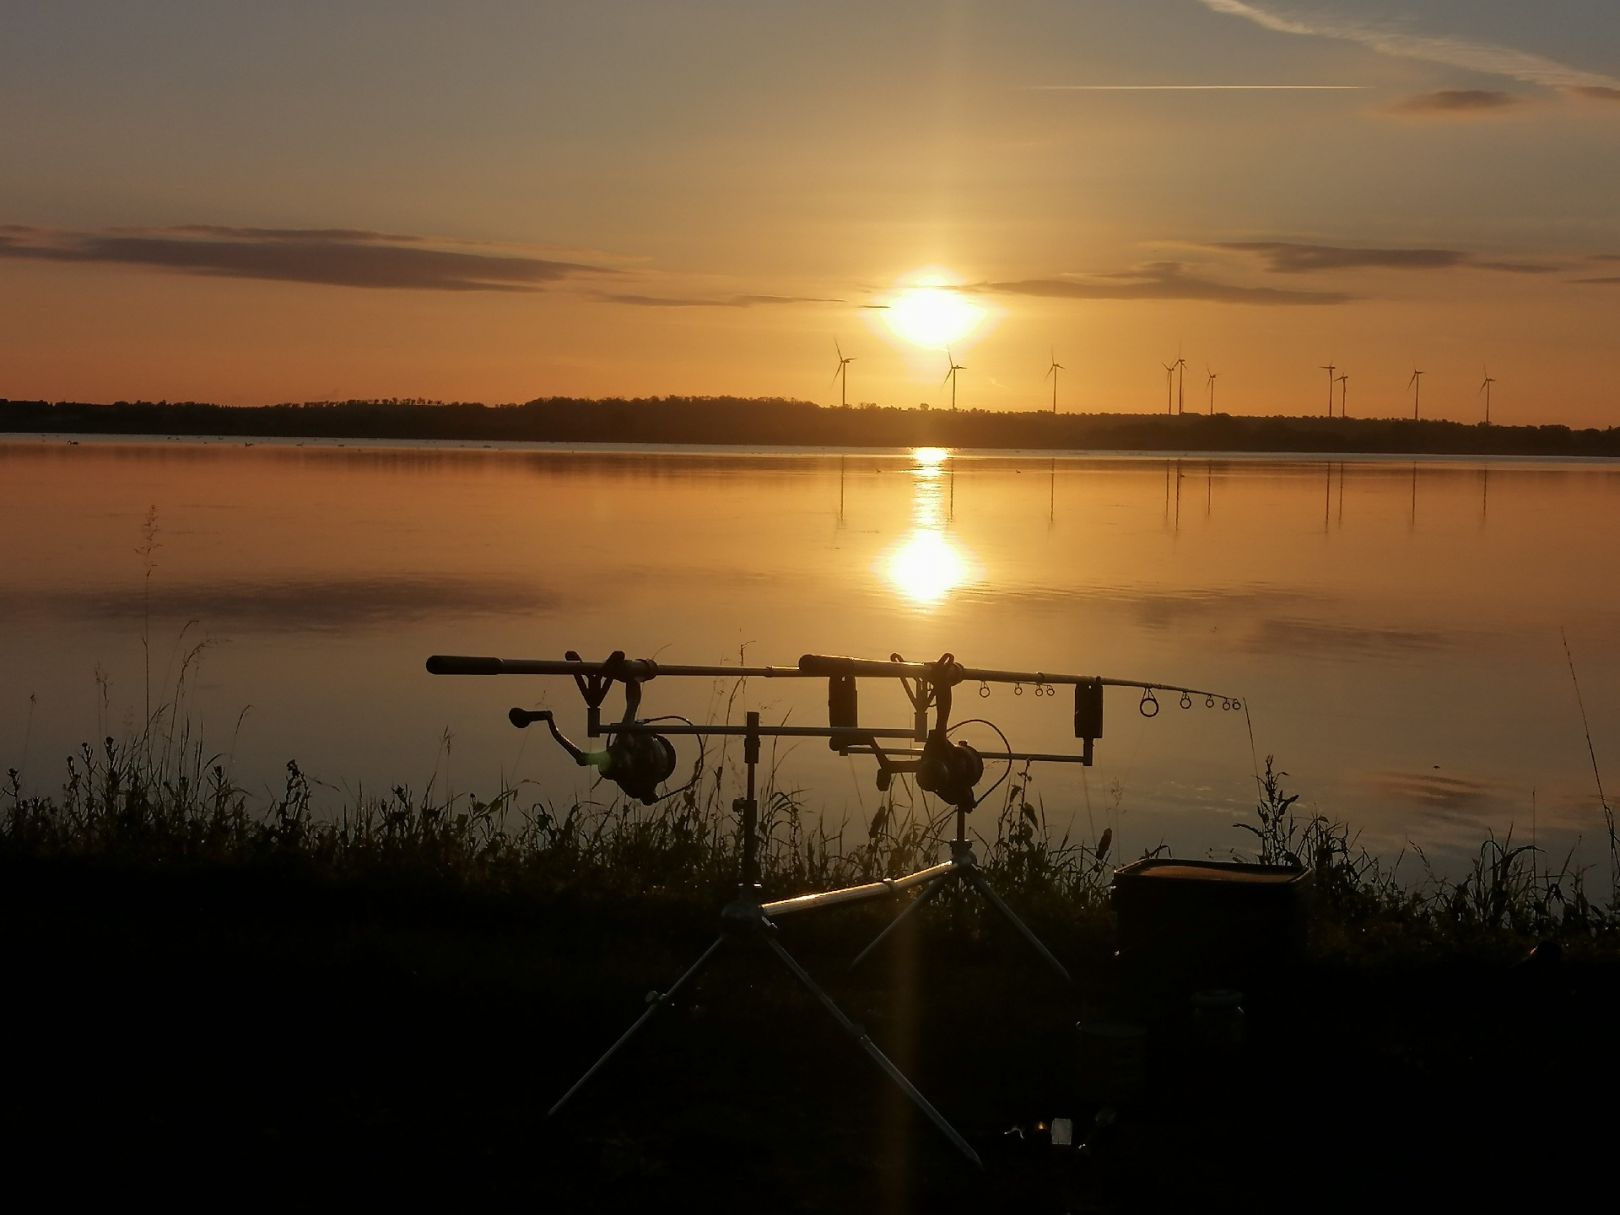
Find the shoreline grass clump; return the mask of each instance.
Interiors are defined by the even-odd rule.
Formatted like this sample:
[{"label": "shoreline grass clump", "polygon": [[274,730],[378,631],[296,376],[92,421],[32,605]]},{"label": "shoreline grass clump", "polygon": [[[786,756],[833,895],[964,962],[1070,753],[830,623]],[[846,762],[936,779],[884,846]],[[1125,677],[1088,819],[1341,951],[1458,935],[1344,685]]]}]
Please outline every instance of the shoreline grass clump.
[{"label": "shoreline grass clump", "polygon": [[[322,882],[385,881],[540,899],[642,897],[710,908],[734,890],[740,855],[724,762],[700,755],[684,788],[651,808],[624,799],[553,802],[528,785],[503,788],[490,798],[396,785],[386,794],[321,806],[317,784],[289,760],[281,793],[256,806],[184,723],[155,741],[153,729],[121,744],[110,736],[68,758],[65,779],[57,795],[27,793],[15,768],[0,788],[0,862],[61,861],[150,869],[275,868]],[[1253,841],[1252,850],[1231,849],[1231,858],[1314,870],[1314,936],[1319,951],[1333,954],[1440,948],[1509,949],[1547,938],[1613,948],[1620,916],[1591,897],[1579,869],[1538,864],[1534,847],[1490,835],[1460,878],[1444,878],[1416,848],[1423,877],[1406,884],[1393,865],[1367,852],[1350,826],[1318,813],[1302,814],[1271,756],[1266,758],[1253,822],[1237,824]],[[856,844],[807,808],[804,791],[778,787],[773,769],[765,774],[759,818],[761,879],[777,895],[822,890],[906,872],[944,857],[951,815],[934,812],[904,780],[891,787]],[[1111,829],[1088,842],[1054,830],[1027,767],[1010,779],[975,846],[990,880],[1037,925],[1106,928],[1113,864]],[[977,899],[945,897],[943,919],[958,928],[977,929],[982,912]]]}]

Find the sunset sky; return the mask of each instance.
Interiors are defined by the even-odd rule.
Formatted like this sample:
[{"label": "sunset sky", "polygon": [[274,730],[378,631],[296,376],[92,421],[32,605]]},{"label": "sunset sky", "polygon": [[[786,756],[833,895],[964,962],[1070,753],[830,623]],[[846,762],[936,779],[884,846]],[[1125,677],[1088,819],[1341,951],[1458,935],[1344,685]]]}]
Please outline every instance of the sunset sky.
[{"label": "sunset sky", "polygon": [[1164,410],[1166,362],[1186,357],[1186,409],[1203,411],[1212,368],[1218,409],[1257,413],[1325,413],[1329,361],[1346,375],[1351,416],[1411,416],[1410,372],[1421,367],[1423,415],[1477,421],[1488,367],[1494,421],[1620,425],[1620,27],[1614,0],[1254,0],[1088,0],[980,3],[231,3],[5,3],[0,20],[0,397],[199,399],[243,404],[365,396],[515,401],[550,395],[773,394],[837,403],[835,340],[849,356],[850,402],[948,405],[946,344],[961,365],[958,404],[1003,409],[1048,405],[1055,353],[1061,410]]}]

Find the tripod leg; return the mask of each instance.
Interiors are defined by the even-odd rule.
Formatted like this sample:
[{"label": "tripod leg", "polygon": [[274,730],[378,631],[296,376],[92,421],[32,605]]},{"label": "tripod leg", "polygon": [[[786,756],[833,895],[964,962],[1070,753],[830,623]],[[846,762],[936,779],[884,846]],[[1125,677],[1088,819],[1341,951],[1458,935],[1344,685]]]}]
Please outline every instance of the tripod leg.
[{"label": "tripod leg", "polygon": [[944,1117],[882,1052],[861,1027],[854,1023],[773,936],[764,935],[765,942],[801,984],[816,998],[838,1023],[896,1084],[922,1113],[926,1115],[956,1148],[976,1166],[983,1167],[978,1154]]},{"label": "tripod leg", "polygon": [[892,920],[850,963],[850,969],[854,969],[911,915],[920,910],[923,905],[943,888],[946,880],[955,875],[956,870],[934,879],[927,884],[923,892],[919,895]]},{"label": "tripod leg", "polygon": [[647,1006],[641,1015],[597,1060],[547,1112],[547,1118],[556,1115],[609,1061],[644,1025],[663,1006],[673,1000],[680,990],[701,972],[725,943],[727,938],[723,936],[716,939],[692,965],[664,993],[651,993]]},{"label": "tripod leg", "polygon": [[1072,985],[1073,981],[1068,971],[1029,928],[1000,897],[978,869],[970,867],[965,870],[966,879],[1016,929],[1033,948],[1057,973],[1065,982]]}]

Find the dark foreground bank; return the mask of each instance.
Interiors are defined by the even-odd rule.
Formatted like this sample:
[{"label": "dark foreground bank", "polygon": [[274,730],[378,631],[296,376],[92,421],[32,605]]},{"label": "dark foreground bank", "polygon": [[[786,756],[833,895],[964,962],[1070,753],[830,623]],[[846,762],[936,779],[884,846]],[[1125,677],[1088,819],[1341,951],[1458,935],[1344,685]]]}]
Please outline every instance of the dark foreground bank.
[{"label": "dark foreground bank", "polygon": [[[946,906],[853,975],[846,962],[884,915],[879,908],[783,927],[783,940],[981,1151],[986,1169],[972,1170],[769,958],[742,950],[717,965],[556,1120],[545,1109],[715,934],[714,906],[653,891],[631,898],[585,887],[522,896],[419,875],[335,880],[289,863],[157,864],[12,854],[0,865],[0,963],[7,1041],[0,1119],[10,1189],[58,1205],[139,1199],[180,1206],[449,1204],[459,1209],[784,1211],[1341,1209],[1371,1201],[1396,1209],[1520,1195],[1563,1205],[1608,1182],[1620,968],[1577,946],[1519,967],[1498,951],[1416,949],[1381,959],[1318,956],[1267,990],[1247,992],[1241,1046],[1220,1052],[1171,1022],[1146,1053],[1141,1088],[1100,1113],[1079,1076],[1075,1022],[1102,1016],[1119,994],[1105,918],[1042,919],[1039,928],[1079,981],[1067,990],[995,922]],[[1052,1148],[1035,1123],[1069,1116],[1086,1150]]]}]

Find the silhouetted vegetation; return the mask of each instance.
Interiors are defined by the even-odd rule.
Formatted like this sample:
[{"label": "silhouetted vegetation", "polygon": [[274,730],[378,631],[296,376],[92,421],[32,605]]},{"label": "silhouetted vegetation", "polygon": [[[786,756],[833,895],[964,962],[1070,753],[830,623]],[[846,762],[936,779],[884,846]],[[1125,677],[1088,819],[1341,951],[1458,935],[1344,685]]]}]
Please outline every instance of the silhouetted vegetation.
[{"label": "silhouetted vegetation", "polygon": [[[1248,993],[1247,1034],[1236,1054],[1213,1057],[1175,1021],[1157,1026],[1143,1094],[1118,1110],[1078,1097],[1075,1018],[1095,1017],[1112,996],[1109,840],[1075,841],[1053,832],[1026,773],[1010,782],[980,852],[991,880],[1077,975],[1080,991],[1061,990],[977,898],[946,891],[879,957],[851,975],[847,960],[896,909],[885,902],[794,921],[783,930],[796,954],[978,1146],[988,1172],[968,1170],[801,991],[743,951],[708,973],[557,1120],[543,1110],[639,1011],[649,984],[667,984],[711,936],[737,867],[735,830],[718,758],[686,792],[650,809],[621,802],[551,804],[532,789],[453,798],[401,786],[378,798],[328,807],[294,763],[280,795],[255,806],[183,726],[160,713],[143,737],[81,749],[56,795],[25,793],[13,771],[0,795],[0,972],[7,981],[10,1046],[0,1119],[15,1184],[112,1197],[157,1176],[168,1200],[190,1206],[251,1185],[256,1200],[361,1199],[605,1211],[702,1204],[705,1210],[1139,1210],[1146,1175],[1157,1203],[1297,1210],[1298,1193],[1266,1172],[1236,1167],[1263,1126],[1265,1155],[1283,1162],[1329,1159],[1375,1127],[1378,1145],[1332,1172],[1335,1194],[1489,1196],[1536,1184],[1540,1172],[1500,1174],[1491,1155],[1506,1112],[1573,1109],[1610,1086],[1616,919],[1585,901],[1578,875],[1544,873],[1521,845],[1487,843],[1469,875],[1407,889],[1340,824],[1297,814],[1281,773],[1268,764],[1251,834],[1258,857],[1317,868],[1314,960],[1283,987]],[[888,873],[938,859],[943,825],[899,786],[850,845],[817,824],[800,792],[769,785],[762,796],[766,888],[777,895]],[[1599,1145],[1602,1120],[1529,1117],[1511,1130],[1517,1155],[1570,1177]],[[1086,1152],[1047,1147],[1041,1119],[1072,1115]],[[1509,965],[1539,940],[1532,964]]]},{"label": "silhouetted vegetation", "polygon": [[329,401],[230,408],[198,402],[116,402],[112,404],[0,400],[0,432],[135,434],[512,442],[898,447],[928,445],[979,449],[1372,453],[1574,456],[1620,456],[1620,427],[1575,429],[1563,425],[1509,426],[1387,419],[1099,413],[1001,412],[864,405],[826,408],[799,399],[722,397],[549,398],[504,405],[407,399]]}]

